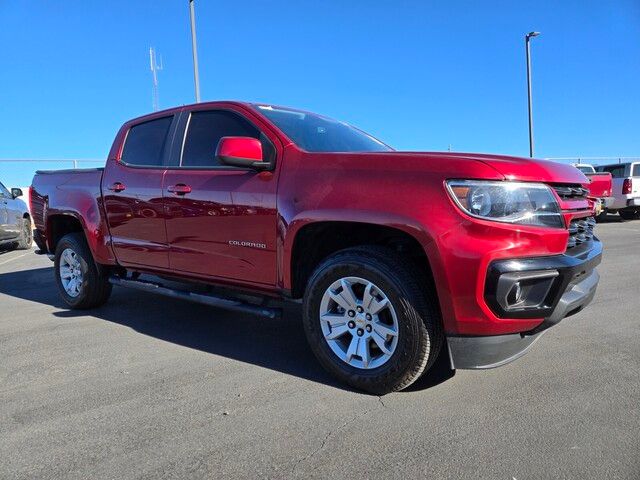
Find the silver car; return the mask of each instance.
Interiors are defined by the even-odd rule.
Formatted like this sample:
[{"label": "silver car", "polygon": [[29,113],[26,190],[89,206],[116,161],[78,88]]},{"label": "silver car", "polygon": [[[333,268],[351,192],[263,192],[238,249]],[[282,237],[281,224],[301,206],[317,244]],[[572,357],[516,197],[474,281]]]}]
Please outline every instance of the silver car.
[{"label": "silver car", "polygon": [[10,191],[0,182],[0,248],[8,248],[28,249],[32,247],[33,234],[33,230],[31,218],[26,203],[18,198],[24,194],[20,188],[14,188]]}]

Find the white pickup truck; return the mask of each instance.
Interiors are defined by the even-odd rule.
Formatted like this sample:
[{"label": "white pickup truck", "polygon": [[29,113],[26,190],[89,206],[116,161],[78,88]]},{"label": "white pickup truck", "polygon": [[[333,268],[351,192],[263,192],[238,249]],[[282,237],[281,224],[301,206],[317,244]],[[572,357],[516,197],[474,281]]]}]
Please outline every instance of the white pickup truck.
[{"label": "white pickup truck", "polygon": [[614,198],[613,203],[607,207],[608,211],[613,212],[618,211],[621,217],[628,220],[635,219],[640,219],[640,162],[627,162],[614,164],[596,166],[597,172],[610,172],[613,178],[613,189],[612,194]]}]

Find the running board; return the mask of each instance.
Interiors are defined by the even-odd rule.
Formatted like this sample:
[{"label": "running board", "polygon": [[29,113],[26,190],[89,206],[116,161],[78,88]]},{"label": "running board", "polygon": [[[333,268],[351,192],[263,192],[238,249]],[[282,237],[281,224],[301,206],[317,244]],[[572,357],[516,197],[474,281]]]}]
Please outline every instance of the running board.
[{"label": "running board", "polygon": [[161,284],[148,281],[128,279],[115,276],[110,276],[109,281],[111,284],[166,296],[190,301],[237,312],[247,313],[272,319],[279,318],[281,314],[281,310],[277,308],[254,305],[237,300],[229,299],[207,294],[202,294],[188,291],[169,288]]}]

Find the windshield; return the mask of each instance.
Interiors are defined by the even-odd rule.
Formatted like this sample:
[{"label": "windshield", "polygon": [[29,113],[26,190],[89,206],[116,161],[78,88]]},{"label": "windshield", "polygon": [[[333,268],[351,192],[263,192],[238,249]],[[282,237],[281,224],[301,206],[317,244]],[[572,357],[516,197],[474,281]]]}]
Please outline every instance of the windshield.
[{"label": "windshield", "polygon": [[345,123],[315,114],[276,107],[261,105],[256,105],[257,109],[283,132],[299,147],[310,152],[372,152],[391,151],[392,149],[378,140],[362,131]]},{"label": "windshield", "polygon": [[578,168],[581,172],[586,173],[594,173],[594,168],[590,166],[582,166],[580,165],[575,168]]}]

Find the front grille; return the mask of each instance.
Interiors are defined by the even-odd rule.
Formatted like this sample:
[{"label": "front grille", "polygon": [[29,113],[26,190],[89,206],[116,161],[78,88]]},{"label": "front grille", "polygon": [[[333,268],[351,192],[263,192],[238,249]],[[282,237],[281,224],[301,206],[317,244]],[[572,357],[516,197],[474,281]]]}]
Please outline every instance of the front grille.
[{"label": "front grille", "polygon": [[561,199],[583,199],[587,197],[589,190],[579,185],[557,185],[553,186],[553,188]]},{"label": "front grille", "polygon": [[594,217],[588,217],[586,218],[576,219],[572,220],[569,226],[569,236],[567,245],[567,249],[575,247],[591,240],[594,238],[594,229],[596,222]]}]

